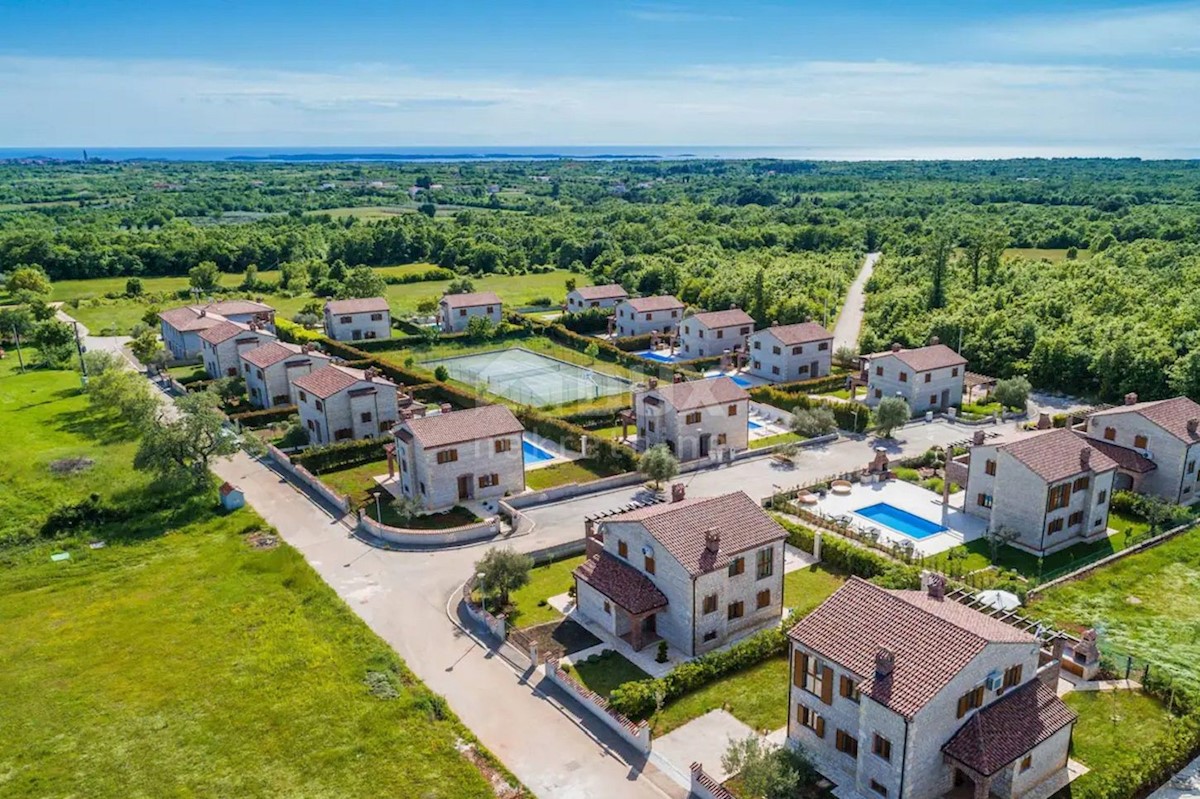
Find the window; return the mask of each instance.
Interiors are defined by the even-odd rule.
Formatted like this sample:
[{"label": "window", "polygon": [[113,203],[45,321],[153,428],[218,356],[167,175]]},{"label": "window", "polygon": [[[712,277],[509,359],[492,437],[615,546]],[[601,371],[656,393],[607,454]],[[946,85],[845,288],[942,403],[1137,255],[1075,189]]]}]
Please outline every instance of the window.
[{"label": "window", "polygon": [[815,695],[823,697],[826,695],[827,678],[831,677],[831,671],[820,658],[805,656],[803,664],[804,670],[802,688]]},{"label": "window", "polygon": [[1064,527],[1064,523],[1062,518],[1057,518],[1050,522],[1047,528],[1047,533],[1051,535],[1062,531]]},{"label": "window", "polygon": [[303,402],[307,402],[307,394],[302,390],[300,391],[299,392],[299,399]]},{"label": "window", "polygon": [[623,558],[628,558],[628,547],[627,543],[623,540],[618,540],[618,555]]},{"label": "window", "polygon": [[762,348],[761,347],[761,340],[755,340],[753,343],[753,348],[757,350]]},{"label": "window", "polygon": [[882,376],[883,374],[883,367],[881,366],[877,366],[875,370],[876,377],[877,376]]},{"label": "window", "polygon": [[1031,768],[1032,762],[1032,755],[1026,755],[1021,761],[1019,768],[1019,772],[1023,773],[1027,771]]},{"label": "window", "polygon": [[758,551],[756,555],[756,579],[760,580],[769,577],[773,574],[773,548],[769,547]]},{"label": "window", "polygon": [[1070,514],[1068,518],[1067,524],[1069,527],[1073,527],[1082,524],[1084,515],[1082,511],[1077,511]]},{"label": "window", "polygon": [[744,573],[745,567],[744,557],[737,557],[728,565],[728,576],[732,577],[740,575]]},{"label": "window", "polygon": [[1139,434],[1134,436],[1134,448],[1144,449],[1148,447],[1148,436]]},{"label": "window", "polygon": [[872,749],[872,753],[886,761],[891,761],[892,753],[892,746],[890,741],[877,733],[873,735]]},{"label": "window", "polygon": [[497,439],[494,443],[494,451],[497,453],[501,453],[511,451],[512,445],[512,441],[509,439]]},{"label": "window", "polygon": [[419,483],[419,488],[420,492],[422,495],[426,494],[426,487],[423,481]]},{"label": "window", "polygon": [[647,421],[648,430],[653,433],[656,429],[656,421],[652,419]]},{"label": "window", "polygon": [[339,323],[344,324],[350,324],[353,319],[349,316],[343,316],[339,318]]},{"label": "window", "polygon": [[[250,372],[250,365],[248,364],[243,364],[243,368],[245,373],[249,374]],[[259,376],[261,377],[261,373]]]},{"label": "window", "polygon": [[1104,431],[1103,436],[1105,440],[1110,441],[1114,441],[1116,436],[1116,432],[1115,428],[1111,427],[1107,427]]},{"label": "window", "polygon": [[925,377],[924,382],[927,383],[931,382],[932,374],[931,372],[926,372],[924,376]]},{"label": "window", "polygon": [[696,411],[687,414],[685,418],[685,424],[689,425],[700,424],[702,414],[700,412]]},{"label": "window", "polygon": [[907,372],[901,371],[899,374],[899,382],[908,382],[908,376]]},{"label": "window", "polygon": [[856,738],[843,730],[837,729],[835,737],[836,750],[853,758],[857,758],[858,748],[858,742]]},{"label": "window", "polygon": [[1090,480],[1089,476],[1085,475],[1075,479],[1072,486],[1072,493],[1085,490],[1090,486]]},{"label": "window", "polygon": [[371,412],[362,412],[360,416],[362,423],[369,423],[373,421],[373,416]]},{"label": "window", "polygon": [[818,351],[827,351],[829,347],[829,342],[822,342],[818,344]]},{"label": "window", "polygon": [[848,699],[856,703],[860,702],[860,690],[855,684],[852,678],[847,675],[841,675],[840,680],[839,693],[841,697]]},{"label": "window", "polygon": [[957,717],[961,718],[972,710],[982,706],[984,698],[984,686],[980,685],[960,697],[957,706]]},{"label": "window", "polygon": [[874,391],[874,395],[876,399],[882,398],[882,390],[878,388],[877,387]]},{"label": "window", "polygon": [[370,317],[370,321],[382,321],[383,317],[382,313],[373,313]]},{"label": "window", "polygon": [[497,485],[499,484],[498,475],[494,473],[489,475],[481,475],[478,479],[478,484],[480,488],[485,488]]},{"label": "window", "polygon": [[611,607],[610,602],[606,600],[603,605],[605,614],[611,614]]},{"label": "window", "polygon": [[937,406],[937,394],[931,394],[929,398],[929,405],[933,406]]},{"label": "window", "polygon": [[744,613],[744,603],[741,601],[737,601],[729,604],[727,608],[727,616],[728,620],[734,620],[742,617]]},{"label": "window", "polygon": [[459,315],[460,317],[464,317],[467,315],[467,311],[465,308],[459,310]]},{"label": "window", "polygon": [[1048,493],[1047,510],[1052,511],[1066,507],[1070,501],[1071,485],[1065,483],[1051,488]]},{"label": "window", "polygon": [[993,498],[991,494],[980,493],[977,497],[977,505],[986,508],[991,508],[993,505]]},{"label": "window", "polygon": [[730,404],[727,409],[727,415],[731,417],[738,415],[738,408],[737,404]]},{"label": "window", "polygon": [[702,610],[705,615],[713,613],[717,610],[718,602],[718,598],[716,594],[711,594],[703,598]]},{"label": "window", "polygon": [[322,401],[318,399],[318,400],[315,401],[315,407],[317,411],[322,411],[324,406],[323,405]]},{"label": "window", "polygon": [[1186,470],[1187,474],[1194,474],[1196,467],[1196,461],[1191,461],[1187,463],[1187,468]]},{"label": "window", "polygon": [[656,566],[655,559],[652,555],[644,555],[644,570],[649,574],[655,574],[655,570]]},{"label": "window", "polygon": [[1023,666],[1019,664],[1005,669],[1001,691],[1014,687],[1020,684],[1023,670]]},{"label": "window", "polygon": [[888,791],[886,787],[874,779],[871,779],[869,784],[872,791],[883,797],[888,797]]},{"label": "window", "polygon": [[726,445],[727,441],[727,434],[723,433],[719,433],[717,437],[717,445],[722,446]]},{"label": "window", "polygon": [[771,593],[768,588],[757,593],[756,602],[756,609],[761,609],[769,606],[771,602]]},{"label": "window", "polygon": [[1106,502],[1107,496],[1107,490],[1102,490],[1097,497],[1097,505],[1102,505]]},{"label": "window", "polygon": [[773,346],[772,350],[774,355],[780,355],[781,353],[781,348],[778,346]]},{"label": "window", "polygon": [[436,463],[441,464],[455,462],[458,460],[457,449],[441,450],[436,454]]},{"label": "window", "polygon": [[799,355],[803,353],[803,345],[799,346],[792,347],[792,355]]},{"label": "window", "polygon": [[778,366],[773,366],[772,369],[772,374],[777,375],[781,374],[780,373],[780,367]]},{"label": "window", "polygon": [[717,639],[717,632],[714,630],[705,633],[703,637],[703,642],[709,642]]},{"label": "window", "polygon": [[959,375],[959,368],[957,367],[953,367],[952,370],[952,377],[958,377]]},{"label": "window", "polygon": [[750,332],[750,328],[748,327],[742,327],[739,331],[739,335],[745,336],[749,334]]},{"label": "window", "polygon": [[[717,330],[716,333],[716,338],[719,339],[723,339],[724,330]],[[703,337],[703,331],[701,331],[701,337]]]},{"label": "window", "polygon": [[824,719],[820,715],[808,708],[802,705],[797,705],[797,717],[800,724],[816,733],[818,737],[824,738]]},{"label": "window", "polygon": [[985,474],[992,476],[996,475],[996,461],[992,459],[988,459],[985,463]]}]

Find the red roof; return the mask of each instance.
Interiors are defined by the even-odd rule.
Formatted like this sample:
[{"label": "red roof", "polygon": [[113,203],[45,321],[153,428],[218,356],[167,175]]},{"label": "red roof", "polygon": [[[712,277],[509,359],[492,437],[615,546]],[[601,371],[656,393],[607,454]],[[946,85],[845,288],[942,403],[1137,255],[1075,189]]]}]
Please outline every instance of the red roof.
[{"label": "red roof", "polygon": [[474,307],[503,304],[500,299],[494,292],[484,292],[449,294],[443,296],[441,302],[451,308]]},{"label": "red roof", "polygon": [[618,284],[606,284],[608,285],[577,287],[575,291],[585,300],[624,299],[629,295],[624,288]]},{"label": "red roof", "polygon": [[975,713],[942,748],[946,755],[985,776],[991,776],[1027,753],[1076,720],[1077,716],[1056,694],[1055,690],[1038,679],[1032,679]]},{"label": "red roof", "polygon": [[212,344],[218,344],[228,340],[244,333],[249,332],[249,328],[244,325],[226,320],[204,330],[200,334],[200,338],[205,341]]},{"label": "red roof", "polygon": [[265,368],[298,355],[312,356],[324,360],[328,357],[316,350],[305,352],[301,346],[293,344],[271,340],[258,347],[242,352],[240,357],[251,364],[260,368]]},{"label": "red roof", "polygon": [[723,328],[744,325],[753,326],[754,320],[744,311],[738,308],[734,308],[726,310],[698,313],[690,318],[710,329]]},{"label": "red roof", "polygon": [[662,384],[648,391],[657,394],[678,411],[698,409],[714,405],[733,403],[749,399],[749,394],[728,376],[720,376],[701,380]]},{"label": "red roof", "polygon": [[675,309],[685,307],[683,303],[675,297],[670,295],[658,295],[656,296],[633,298],[626,301],[635,312],[645,313]]},{"label": "red roof", "polygon": [[888,356],[894,356],[917,372],[922,372],[966,364],[967,360],[948,346],[941,344],[937,344],[924,347],[894,351],[890,350],[863,356],[866,360]]},{"label": "red roof", "polygon": [[[693,577],[727,566],[734,556],[786,538],[786,531],[743,491],[724,495],[649,506],[606,518],[601,524],[634,522],[642,525]],[[707,549],[707,536],[710,531],[719,535],[719,548],[715,554]],[[776,564],[778,570],[783,564]]]},{"label": "red roof", "polygon": [[667,606],[668,599],[645,575],[607,552],[600,552],[588,559],[574,570],[574,575],[632,614],[639,614]]},{"label": "red roof", "polygon": [[488,405],[469,409],[425,416],[404,421],[399,427],[409,429],[424,449],[497,436],[524,433],[523,426],[511,411],[504,405]]},{"label": "red roof", "polygon": [[273,313],[274,309],[270,306],[260,302],[242,299],[218,300],[203,307],[210,313],[215,313],[221,315],[238,315],[260,313]]},{"label": "red roof", "polygon": [[[788,632],[792,640],[858,676],[861,693],[909,719],[934,697],[991,642],[1037,644],[1034,636],[949,599],[937,600],[920,591],[889,591],[854,576]],[[882,649],[894,655],[894,669],[889,676],[878,678],[875,671],[875,656]]]},{"label": "red roof", "polygon": [[1137,473],[1146,473],[1157,469],[1157,464],[1132,449],[1099,439],[1089,437],[1087,441],[1091,447],[1103,453],[1113,460],[1121,470]]},{"label": "red roof", "polygon": [[388,301],[383,297],[330,300],[324,305],[324,310],[333,315],[342,314],[352,314],[370,312],[381,312],[389,310]]},{"label": "red roof", "polygon": [[[330,364],[294,379],[293,385],[323,399],[345,390],[367,379],[364,371],[338,365]],[[372,382],[395,388],[394,383],[382,377],[376,376]]]},{"label": "red roof", "polygon": [[806,322],[781,326],[773,326],[759,331],[755,335],[769,334],[775,338],[783,345],[790,346],[833,339],[833,334],[819,324],[814,322]]},{"label": "red roof", "polygon": [[184,332],[206,329],[226,321],[222,316],[206,314],[202,316],[196,308],[185,306],[163,311],[158,314],[159,318],[177,331]]},{"label": "red roof", "polygon": [[1200,443],[1200,425],[1193,424],[1193,431],[1188,429],[1189,422],[1200,420],[1200,405],[1187,397],[1177,397],[1171,399],[1139,403],[1111,408],[1093,413],[1091,417],[1112,416],[1128,413],[1138,414],[1187,444]]},{"label": "red roof", "polygon": [[[1071,430],[1063,428],[1049,431],[997,447],[1013,457],[1047,482],[1057,482],[1084,472],[1099,473],[1115,469],[1117,464],[1113,459],[1092,444],[1091,440]],[[1086,466],[1083,461],[1085,450],[1089,453]]]}]

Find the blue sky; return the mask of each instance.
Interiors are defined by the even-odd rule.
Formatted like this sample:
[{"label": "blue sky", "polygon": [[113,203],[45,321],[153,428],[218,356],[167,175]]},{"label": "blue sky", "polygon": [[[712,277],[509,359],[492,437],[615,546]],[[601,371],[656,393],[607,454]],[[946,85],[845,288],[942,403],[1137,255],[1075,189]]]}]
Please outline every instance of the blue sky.
[{"label": "blue sky", "polygon": [[935,2],[681,2],[361,2],[259,1],[0,0],[0,146],[85,146],[722,145],[820,147],[879,154],[1188,154],[1200,121],[1200,3],[1152,4],[1031,0]]}]

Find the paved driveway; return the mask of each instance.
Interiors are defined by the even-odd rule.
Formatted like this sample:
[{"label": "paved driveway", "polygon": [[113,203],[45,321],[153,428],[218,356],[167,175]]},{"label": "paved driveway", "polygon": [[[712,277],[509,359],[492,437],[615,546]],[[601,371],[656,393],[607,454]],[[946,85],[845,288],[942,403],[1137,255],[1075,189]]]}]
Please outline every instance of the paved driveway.
[{"label": "paved driveway", "polygon": [[878,251],[866,255],[863,265],[850,287],[835,326],[833,346],[835,350],[844,346],[858,352],[858,341],[864,314],[865,296],[865,285],[872,274],[876,263],[881,256]]}]

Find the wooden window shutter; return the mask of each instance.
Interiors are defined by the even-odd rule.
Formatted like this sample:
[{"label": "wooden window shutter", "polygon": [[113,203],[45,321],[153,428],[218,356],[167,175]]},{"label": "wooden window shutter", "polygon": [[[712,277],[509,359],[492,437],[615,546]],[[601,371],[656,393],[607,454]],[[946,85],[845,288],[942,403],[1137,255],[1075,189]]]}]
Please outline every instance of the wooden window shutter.
[{"label": "wooden window shutter", "polygon": [[800,652],[795,652],[794,663],[793,682],[795,687],[803,688],[805,675],[807,670],[807,654]]},{"label": "wooden window shutter", "polygon": [[839,683],[840,687],[839,690],[840,696],[846,698],[850,697],[852,692],[852,681],[847,675],[841,675]]},{"label": "wooden window shutter", "polygon": [[828,705],[832,704],[833,694],[833,671],[829,666],[825,666],[823,670],[821,700]]},{"label": "wooden window shutter", "polygon": [[815,731],[819,738],[824,738],[825,732],[825,720],[822,716],[818,716],[816,722],[816,727]]},{"label": "wooden window shutter", "polygon": [[957,713],[957,717],[960,718],[967,712],[968,702],[968,695],[964,695],[958,700]]}]

